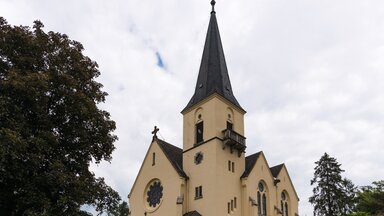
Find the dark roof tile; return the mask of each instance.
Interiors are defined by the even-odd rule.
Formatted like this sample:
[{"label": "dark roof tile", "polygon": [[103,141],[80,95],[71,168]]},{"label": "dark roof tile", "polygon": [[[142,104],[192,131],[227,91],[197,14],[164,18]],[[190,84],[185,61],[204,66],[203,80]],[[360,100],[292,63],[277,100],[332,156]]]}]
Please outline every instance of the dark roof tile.
[{"label": "dark roof tile", "polygon": [[245,158],[245,170],[241,177],[241,178],[248,177],[248,176],[252,170],[257,160],[261,154],[263,152],[260,152],[262,151],[258,152],[254,154],[250,155]]},{"label": "dark roof tile", "polygon": [[187,176],[183,170],[183,151],[182,149],[175,146],[157,138],[156,139],[156,140],[168,159],[181,177],[189,178]]},{"label": "dark roof tile", "polygon": [[196,211],[192,211],[190,212],[186,213],[182,216],[201,216],[201,214]]},{"label": "dark roof tile", "polygon": [[282,169],[284,165],[284,163],[282,164],[280,164],[270,168],[271,174],[272,172],[273,177],[277,178],[278,175]]}]

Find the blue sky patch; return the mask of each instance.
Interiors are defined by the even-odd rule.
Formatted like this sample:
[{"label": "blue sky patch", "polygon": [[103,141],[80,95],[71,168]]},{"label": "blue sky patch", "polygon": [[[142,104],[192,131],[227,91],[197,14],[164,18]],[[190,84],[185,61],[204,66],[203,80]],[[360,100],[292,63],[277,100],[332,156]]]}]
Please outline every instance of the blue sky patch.
[{"label": "blue sky patch", "polygon": [[157,62],[157,64],[160,68],[165,69],[165,65],[161,56],[159,52],[156,52]]}]

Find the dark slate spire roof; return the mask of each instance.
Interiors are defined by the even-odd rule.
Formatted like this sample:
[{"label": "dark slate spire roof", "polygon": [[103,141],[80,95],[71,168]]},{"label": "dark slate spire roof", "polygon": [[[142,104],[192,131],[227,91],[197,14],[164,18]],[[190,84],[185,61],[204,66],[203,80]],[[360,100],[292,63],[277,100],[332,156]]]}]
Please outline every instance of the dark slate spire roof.
[{"label": "dark slate spire roof", "polygon": [[231,85],[225,60],[225,58],[218,27],[216,16],[216,12],[212,10],[205,43],[204,49],[197,81],[194,94],[189,102],[182,112],[196,104],[211,95],[217,93],[232,103],[245,112],[245,111],[240,105],[233,94]]}]

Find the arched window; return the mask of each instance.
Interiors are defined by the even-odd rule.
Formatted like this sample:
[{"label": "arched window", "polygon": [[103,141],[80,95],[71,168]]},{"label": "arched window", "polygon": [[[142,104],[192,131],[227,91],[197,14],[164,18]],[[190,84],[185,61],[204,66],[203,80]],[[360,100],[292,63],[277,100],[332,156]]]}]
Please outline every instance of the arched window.
[{"label": "arched window", "polygon": [[263,216],[266,216],[267,214],[267,212],[266,201],[267,203],[266,198],[266,194],[264,193],[262,198],[263,204],[262,203],[263,207],[262,205],[263,209]]},{"label": "arched window", "polygon": [[281,194],[281,208],[282,216],[289,216],[289,206],[287,193],[284,190]]},{"label": "arched window", "polygon": [[267,191],[265,186],[263,182],[260,181],[258,185],[257,199],[258,205],[258,216],[267,216]]},{"label": "arched window", "polygon": [[227,122],[227,129],[232,131],[233,130],[233,126],[232,122],[228,121]]},{"label": "arched window", "polygon": [[195,130],[196,134],[195,137],[196,141],[196,144],[202,142],[203,142],[203,134],[204,126],[203,121],[198,122],[195,126]]},{"label": "arched window", "polygon": [[257,199],[258,211],[258,215],[260,216],[261,214],[261,196],[259,190],[257,193]]},{"label": "arched window", "polygon": [[285,202],[285,215],[288,216],[288,204],[289,203]]},{"label": "arched window", "polygon": [[282,200],[281,203],[281,210],[280,208],[282,216],[284,216],[284,204]]}]

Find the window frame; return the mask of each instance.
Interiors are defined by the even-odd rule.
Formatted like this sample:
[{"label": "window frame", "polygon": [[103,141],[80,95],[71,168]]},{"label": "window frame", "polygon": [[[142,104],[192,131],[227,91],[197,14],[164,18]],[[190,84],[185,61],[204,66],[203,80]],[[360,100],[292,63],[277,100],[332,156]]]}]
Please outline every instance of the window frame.
[{"label": "window frame", "polygon": [[203,195],[202,186],[201,185],[196,187],[195,188],[195,200],[200,199],[204,196]]},{"label": "window frame", "polygon": [[[204,141],[204,121],[200,121],[195,124],[195,140],[196,144],[200,143]],[[199,132],[200,131],[202,132]]]}]

